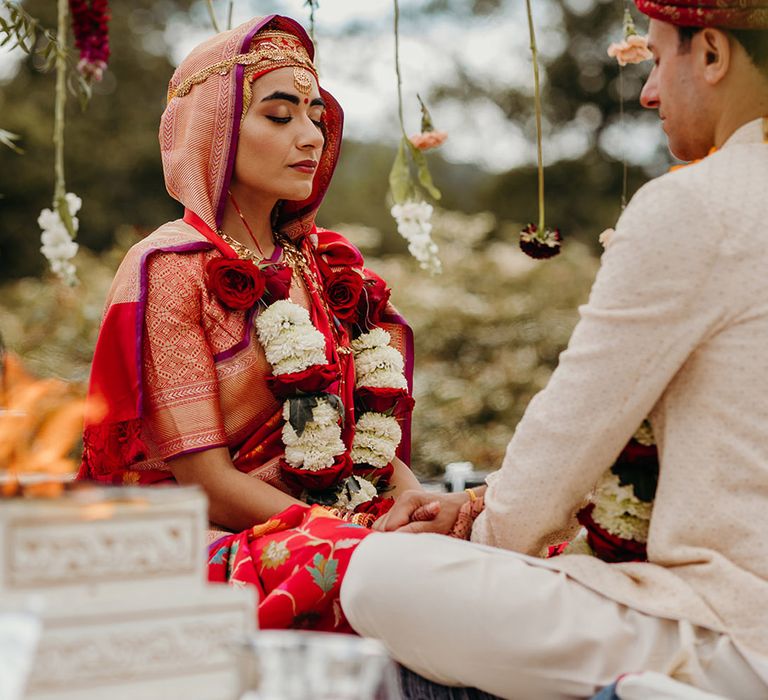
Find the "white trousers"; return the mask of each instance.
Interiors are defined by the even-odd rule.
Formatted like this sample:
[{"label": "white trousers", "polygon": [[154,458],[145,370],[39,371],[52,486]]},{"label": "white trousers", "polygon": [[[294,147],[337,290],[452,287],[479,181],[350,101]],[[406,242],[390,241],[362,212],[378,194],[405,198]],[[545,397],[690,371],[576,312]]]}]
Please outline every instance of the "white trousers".
[{"label": "white trousers", "polygon": [[436,535],[378,533],[369,536],[356,548],[341,589],[341,605],[355,631],[382,640],[396,660],[427,678],[443,684],[475,687],[504,698],[541,700],[589,697],[625,672],[659,671],[704,690],[739,700],[768,699],[768,689],[727,636],[686,622],[653,617],[612,601],[554,570],[532,565],[530,557]]}]

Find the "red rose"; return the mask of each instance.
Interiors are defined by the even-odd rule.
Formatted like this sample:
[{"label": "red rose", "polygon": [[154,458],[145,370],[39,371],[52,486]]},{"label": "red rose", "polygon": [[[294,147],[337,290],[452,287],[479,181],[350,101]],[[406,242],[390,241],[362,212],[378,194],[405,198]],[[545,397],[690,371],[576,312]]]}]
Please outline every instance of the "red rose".
[{"label": "red rose", "polygon": [[370,411],[380,413],[387,413],[391,411],[397,418],[408,414],[412,411],[415,402],[406,389],[402,389],[387,387],[358,387],[355,391],[356,404],[360,413]]},{"label": "red rose", "polygon": [[354,510],[355,513],[367,513],[373,515],[375,519],[377,519],[391,510],[395,500],[391,497],[385,497],[377,496],[370,500],[357,506]]},{"label": "red rose", "polygon": [[281,265],[269,265],[261,270],[265,280],[266,293],[274,300],[280,300],[288,298],[292,277],[292,271],[289,267]]},{"label": "red rose", "polygon": [[361,321],[366,319],[371,323],[376,324],[380,323],[389,301],[391,291],[387,286],[384,280],[370,271],[366,270],[363,288],[358,305],[358,316]]},{"label": "red rose", "polygon": [[300,372],[277,375],[271,375],[266,378],[267,386],[277,399],[284,400],[300,392],[307,393],[318,393],[326,391],[333,382],[339,380],[340,374],[338,366],[334,365],[314,365]]},{"label": "red rose", "polygon": [[257,266],[250,261],[246,260],[223,258],[213,258],[206,264],[206,286],[219,300],[223,305],[233,310],[245,310],[253,306],[262,296],[265,290],[265,281],[264,276]]},{"label": "red rose", "polygon": [[357,308],[363,288],[363,279],[359,273],[350,268],[344,268],[329,275],[326,281],[326,292],[328,303],[335,316],[341,321],[349,321],[354,320],[357,314]]},{"label": "red rose", "polygon": [[352,463],[347,452],[336,457],[334,464],[326,469],[314,470],[292,467],[283,459],[279,460],[282,474],[287,484],[311,491],[324,491],[341,482],[352,473]]}]

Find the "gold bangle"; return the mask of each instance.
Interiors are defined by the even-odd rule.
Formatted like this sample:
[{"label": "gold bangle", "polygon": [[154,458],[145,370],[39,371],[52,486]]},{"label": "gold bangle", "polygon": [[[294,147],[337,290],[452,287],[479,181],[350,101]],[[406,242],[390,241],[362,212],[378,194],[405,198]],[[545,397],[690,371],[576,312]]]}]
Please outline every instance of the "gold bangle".
[{"label": "gold bangle", "polygon": [[479,498],[472,488],[466,488],[465,491],[469,496],[469,502],[472,503]]}]

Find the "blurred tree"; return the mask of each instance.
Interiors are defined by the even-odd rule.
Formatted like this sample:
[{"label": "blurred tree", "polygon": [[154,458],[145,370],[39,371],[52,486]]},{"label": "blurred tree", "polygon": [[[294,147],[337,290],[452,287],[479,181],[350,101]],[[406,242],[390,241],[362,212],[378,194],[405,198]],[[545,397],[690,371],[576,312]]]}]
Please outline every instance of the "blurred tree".
[{"label": "blurred tree", "polygon": [[[186,0],[165,1],[139,0],[129,3],[111,3],[112,20],[109,32],[113,55],[103,81],[94,85],[93,97],[84,115],[75,99],[68,100],[65,151],[68,190],[87,195],[77,242],[100,251],[111,245],[116,227],[123,222],[142,228],[153,228],[161,221],[177,217],[180,208],[165,194],[156,133],[165,98],[166,79],[173,73],[163,32],[169,18],[190,5]],[[6,147],[0,150],[0,279],[39,273],[46,261],[38,254],[40,232],[36,223],[37,212],[50,205],[53,188],[53,75],[40,73],[30,58],[24,60],[13,80],[0,88],[0,110],[3,128],[20,135],[25,155],[19,156]],[[55,27],[56,4],[42,0],[25,1],[24,8],[47,27]]]}]

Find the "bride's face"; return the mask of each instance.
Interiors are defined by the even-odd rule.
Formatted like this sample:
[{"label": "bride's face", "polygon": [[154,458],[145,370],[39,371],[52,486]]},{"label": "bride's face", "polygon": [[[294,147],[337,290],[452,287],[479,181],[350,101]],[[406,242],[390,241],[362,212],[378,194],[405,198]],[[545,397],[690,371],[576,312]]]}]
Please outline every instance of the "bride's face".
[{"label": "bride's face", "polygon": [[264,199],[304,200],[311,195],[313,181],[319,162],[324,142],[320,124],[325,107],[313,76],[310,94],[300,93],[294,85],[293,67],[286,67],[271,72],[253,82],[251,103],[241,126],[234,168],[234,181],[252,195]]}]

